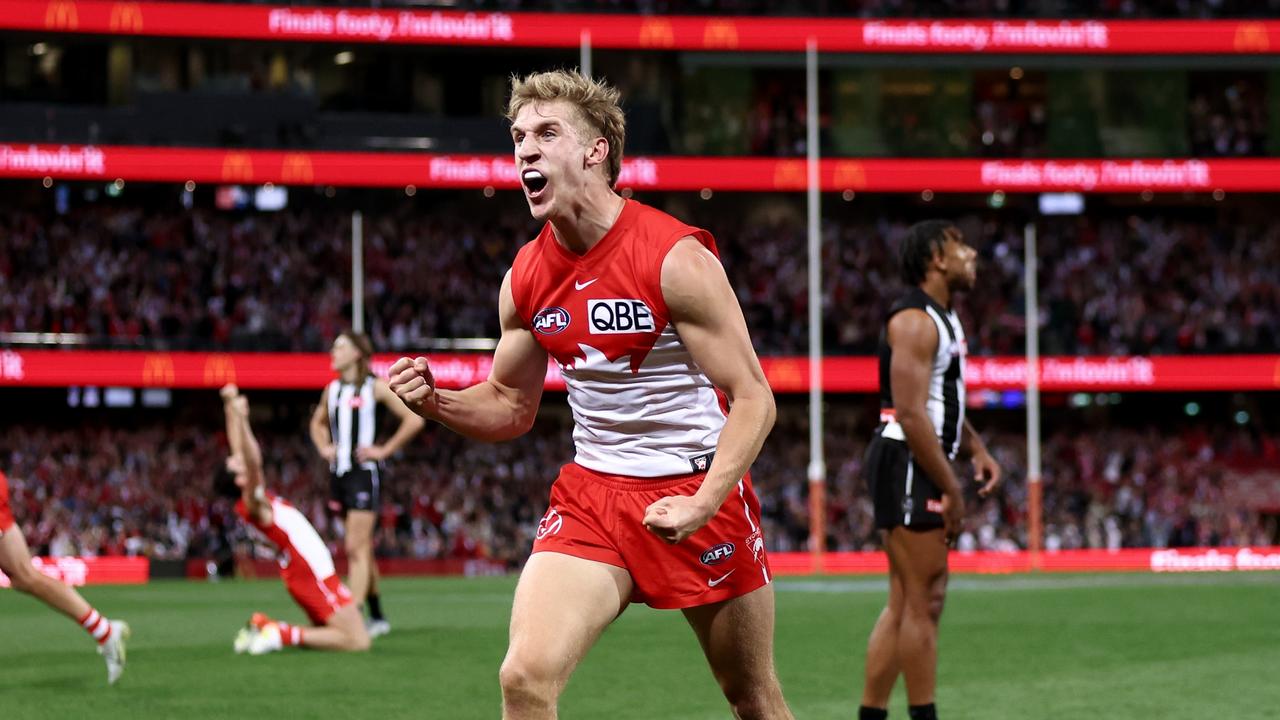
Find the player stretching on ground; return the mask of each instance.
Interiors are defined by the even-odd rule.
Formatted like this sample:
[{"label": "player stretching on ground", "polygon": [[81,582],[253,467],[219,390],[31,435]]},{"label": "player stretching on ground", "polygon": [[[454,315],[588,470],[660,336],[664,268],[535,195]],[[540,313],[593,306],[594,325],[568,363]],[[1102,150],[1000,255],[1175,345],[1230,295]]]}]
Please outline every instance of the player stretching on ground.
[{"label": "player stretching on ground", "polygon": [[226,469],[217,482],[219,495],[239,498],[235,508],[238,515],[280,550],[281,576],[291,596],[306,613],[314,627],[303,627],[273,620],[261,613],[254,613],[247,627],[238,634],[234,646],[237,653],[263,654],[289,646],[300,646],[326,650],[363,651],[370,647],[368,634],[348,590],[337,577],[332,558],[322,540],[301,512],[263,487],[263,463],[260,448],[250,429],[248,403],[233,384],[222,388],[227,435],[231,450]]},{"label": "player stretching on ground", "polygon": [[[408,410],[382,380],[373,376],[370,369],[373,347],[367,335],[347,330],[337,336],[331,350],[331,368],[340,375],[324,389],[311,421],[309,434],[320,455],[331,465],[331,509],[344,512],[345,545],[349,566],[348,579],[357,607],[367,606],[370,614],[369,633],[375,637],[386,634],[391,628],[382,611],[378,585],[379,577],[373,551],[373,534],[380,507],[381,462],[393,454],[423,428],[425,422]],[[379,403],[400,419],[396,432],[382,445],[377,444]]]},{"label": "player stretching on ground", "polygon": [[556,718],[558,697],[580,659],[631,601],[683,611],[736,718],[790,718],[773,665],[774,597],[759,522],[759,507],[747,473],[775,419],[775,405],[710,234],[616,193],[625,128],[616,90],[576,73],[557,71],[514,80],[508,113],[516,163],[533,218],[546,223],[538,237],[521,249],[499,292],[501,334],[489,380],[458,392],[437,389],[425,358],[401,359],[393,366],[391,386],[412,410],[467,436],[486,441],[510,440],[528,431],[536,418],[549,354],[563,370],[575,422],[576,460],[561,470],[515,593],[508,651],[499,673],[506,718]]},{"label": "player stretching on ground", "polygon": [[964,514],[963,492],[950,464],[961,450],[972,459],[981,497],[989,494],[1000,481],[1000,469],[965,416],[964,362],[968,350],[963,329],[952,306],[954,292],[972,289],[976,278],[976,252],[952,223],[930,220],[911,227],[902,244],[901,259],[903,281],[914,288],[891,307],[880,345],[881,424],[867,449],[864,469],[890,567],[889,599],[869,638],[860,720],[884,720],[890,695],[900,673],[905,679],[911,720],[934,720],[938,625],[945,598],[948,548],[959,534]]},{"label": "player stretching on ground", "polygon": [[75,589],[34,569],[24,534],[15,521],[10,505],[7,477],[0,471],[0,571],[7,575],[14,589],[33,596],[52,608],[77,621],[97,643],[99,653],[105,658],[109,684],[116,684],[123,672],[126,661],[126,642],[130,635],[129,624],[119,620],[109,620],[88,604]]}]

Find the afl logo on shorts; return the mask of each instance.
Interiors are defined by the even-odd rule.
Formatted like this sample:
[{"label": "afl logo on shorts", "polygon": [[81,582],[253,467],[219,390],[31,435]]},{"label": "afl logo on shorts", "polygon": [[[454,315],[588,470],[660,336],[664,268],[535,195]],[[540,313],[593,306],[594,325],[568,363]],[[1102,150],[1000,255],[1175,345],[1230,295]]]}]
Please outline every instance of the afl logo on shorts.
[{"label": "afl logo on shorts", "polygon": [[557,334],[568,328],[572,317],[565,309],[558,307],[543,308],[536,314],[532,323],[534,330],[540,334],[549,335]]},{"label": "afl logo on shorts", "polygon": [[534,538],[539,540],[549,536],[557,534],[561,528],[563,523],[563,518],[554,507],[549,509],[540,521]]},{"label": "afl logo on shorts", "polygon": [[700,559],[703,564],[711,566],[718,565],[726,561],[732,557],[735,551],[735,547],[733,543],[726,542],[714,546],[702,553]]}]

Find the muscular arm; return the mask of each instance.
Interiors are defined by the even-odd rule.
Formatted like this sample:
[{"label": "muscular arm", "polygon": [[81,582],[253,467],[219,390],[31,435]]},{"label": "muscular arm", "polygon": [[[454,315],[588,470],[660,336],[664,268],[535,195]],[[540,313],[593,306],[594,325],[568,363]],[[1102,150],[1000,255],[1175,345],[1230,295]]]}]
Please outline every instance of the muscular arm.
[{"label": "muscular arm", "polygon": [[[706,516],[691,532],[711,518],[749,469],[774,423],[776,415],[774,398],[753,348],[742,312],[721,264],[711,252],[690,236],[677,243],[664,260],[661,277],[662,291],[676,331],[698,365],[715,386],[727,395],[730,409],[718,443],[715,456],[704,481],[694,497],[696,509]],[[684,536],[660,534],[677,543]]]},{"label": "muscular arm", "polygon": [[474,439],[491,442],[509,440],[524,434],[532,427],[544,387],[548,355],[520,321],[511,289],[511,275],[509,271],[501,286],[499,302],[501,333],[489,377],[483,382],[460,391],[436,389],[425,359],[401,359],[392,369],[392,388],[412,411],[427,419],[438,421],[458,433]]},{"label": "muscular arm", "polygon": [[960,501],[962,497],[960,487],[927,413],[926,406],[933,360],[939,339],[936,325],[925,312],[917,310],[904,310],[893,316],[888,325],[888,341],[891,347],[890,377],[896,418],[902,428],[911,453],[941,490],[955,501]]}]

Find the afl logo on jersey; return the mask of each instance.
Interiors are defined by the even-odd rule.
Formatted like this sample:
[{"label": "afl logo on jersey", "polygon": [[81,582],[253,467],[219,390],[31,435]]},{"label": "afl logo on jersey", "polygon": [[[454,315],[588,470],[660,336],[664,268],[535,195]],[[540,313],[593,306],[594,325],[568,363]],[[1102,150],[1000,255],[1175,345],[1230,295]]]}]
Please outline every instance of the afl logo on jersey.
[{"label": "afl logo on jersey", "polygon": [[543,308],[534,316],[532,324],[535,331],[541,334],[548,335],[558,334],[568,328],[571,320],[570,314],[564,309],[560,307]]},{"label": "afl logo on jersey", "polygon": [[703,564],[712,566],[720,564],[732,557],[735,551],[735,547],[733,543],[725,542],[714,546],[702,553],[700,559]]}]

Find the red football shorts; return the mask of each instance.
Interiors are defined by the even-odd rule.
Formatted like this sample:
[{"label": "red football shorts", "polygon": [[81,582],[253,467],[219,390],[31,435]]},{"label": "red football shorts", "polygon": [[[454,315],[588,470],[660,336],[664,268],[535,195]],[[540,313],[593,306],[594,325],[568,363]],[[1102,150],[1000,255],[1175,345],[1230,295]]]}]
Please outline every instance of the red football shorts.
[{"label": "red football shorts", "polygon": [[710,522],[681,543],[670,545],[644,527],[643,520],[647,506],[666,496],[695,495],[706,474],[702,473],[658,478],[637,478],[599,473],[574,464],[564,466],[551,491],[550,506],[538,527],[532,552],[551,551],[621,567],[629,572],[634,584],[632,600],[660,609],[679,609],[709,604],[745,595],[770,582],[771,577],[760,526],[759,504],[747,476],[739,483]]},{"label": "red football shorts", "polygon": [[0,534],[9,531],[15,524],[14,518],[10,504],[10,499],[7,478],[2,471],[0,474]]},{"label": "red football shorts", "polygon": [[342,583],[337,575],[332,575],[322,580],[309,573],[294,574],[285,579],[287,589],[296,602],[305,612],[312,623],[317,626],[323,626],[341,608],[352,603],[353,599],[349,591]]}]

